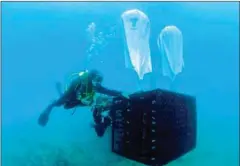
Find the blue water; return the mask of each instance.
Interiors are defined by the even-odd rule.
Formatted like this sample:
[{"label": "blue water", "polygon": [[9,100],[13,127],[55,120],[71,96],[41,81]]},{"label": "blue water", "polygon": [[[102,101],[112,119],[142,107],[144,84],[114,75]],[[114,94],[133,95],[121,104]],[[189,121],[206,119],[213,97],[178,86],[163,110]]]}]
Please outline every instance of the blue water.
[{"label": "blue water", "polygon": [[158,35],[165,25],[176,25],[183,33],[185,67],[182,74],[172,83],[172,90],[196,96],[197,100],[198,124],[198,142],[197,147],[194,151],[168,165],[177,166],[200,166],[204,165],[233,166],[239,165],[239,83],[239,3],[219,3],[207,2],[198,3],[182,2],[177,3],[165,2],[151,2],[147,3],[129,2],[121,2],[112,3],[102,2],[96,3],[84,2],[80,3],[26,2],[2,2],[2,162],[3,166],[55,166],[63,164],[63,160],[68,161],[71,166],[89,165],[114,166],[141,165],[110,153],[110,139],[109,132],[102,138],[96,137],[94,130],[90,128],[91,114],[88,108],[78,108],[73,117],[70,112],[58,107],[54,112],[47,127],[42,128],[37,125],[37,119],[41,111],[58,95],[54,86],[57,81],[65,82],[69,74],[82,70],[86,65],[86,50],[90,47],[85,30],[89,23],[95,22],[100,31],[107,33],[112,27],[116,33],[115,37],[110,39],[107,46],[99,49],[99,56],[94,59],[90,66],[100,69],[105,77],[104,84],[111,88],[126,91],[131,91],[137,86],[136,75],[131,71],[124,69],[123,36],[120,16],[125,10],[136,8],[147,14],[151,22],[151,34],[150,41],[152,58],[154,62],[151,79],[145,79],[145,85],[153,89],[168,84],[159,72],[159,53],[156,41]]}]

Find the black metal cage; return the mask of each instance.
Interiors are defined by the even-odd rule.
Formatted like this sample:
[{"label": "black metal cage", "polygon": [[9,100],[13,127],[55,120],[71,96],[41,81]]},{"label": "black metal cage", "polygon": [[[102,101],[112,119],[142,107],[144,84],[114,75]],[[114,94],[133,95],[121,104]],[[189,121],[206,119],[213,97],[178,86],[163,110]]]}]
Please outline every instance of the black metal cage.
[{"label": "black metal cage", "polygon": [[130,100],[126,100],[119,98],[114,99],[111,111],[113,119],[112,126],[112,151],[127,158],[140,162],[147,165],[164,165],[178,158],[192,150],[196,147],[196,100],[194,97],[168,91],[158,89],[152,91],[137,93],[130,96]]}]

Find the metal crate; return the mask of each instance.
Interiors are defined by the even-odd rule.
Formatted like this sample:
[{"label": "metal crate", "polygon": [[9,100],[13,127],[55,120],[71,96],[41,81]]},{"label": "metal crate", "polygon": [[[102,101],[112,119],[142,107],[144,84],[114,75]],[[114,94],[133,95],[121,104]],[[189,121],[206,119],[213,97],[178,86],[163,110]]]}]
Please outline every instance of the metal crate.
[{"label": "metal crate", "polygon": [[144,92],[131,95],[130,100],[126,100],[119,98],[115,98],[113,101],[113,105],[111,111],[113,119],[112,128],[112,151],[127,158],[140,162],[147,165],[164,165],[178,158],[192,150],[196,147],[196,101],[194,97],[168,91],[158,89],[152,91]]}]

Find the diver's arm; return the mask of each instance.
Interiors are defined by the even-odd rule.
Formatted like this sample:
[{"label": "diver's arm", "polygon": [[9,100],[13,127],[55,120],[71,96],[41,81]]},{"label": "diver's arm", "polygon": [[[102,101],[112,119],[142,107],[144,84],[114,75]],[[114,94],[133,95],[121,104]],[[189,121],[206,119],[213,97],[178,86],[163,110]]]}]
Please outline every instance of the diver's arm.
[{"label": "diver's arm", "polygon": [[100,84],[96,84],[98,85],[94,86],[95,91],[99,93],[111,96],[122,96],[122,92],[115,90],[111,90],[104,87]]}]

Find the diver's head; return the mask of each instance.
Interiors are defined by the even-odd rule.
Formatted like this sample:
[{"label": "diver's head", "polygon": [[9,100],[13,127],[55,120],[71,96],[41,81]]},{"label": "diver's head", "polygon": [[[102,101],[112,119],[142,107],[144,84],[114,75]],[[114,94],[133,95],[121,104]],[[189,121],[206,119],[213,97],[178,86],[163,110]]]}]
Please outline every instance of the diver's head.
[{"label": "diver's head", "polygon": [[89,73],[89,75],[92,81],[93,85],[95,85],[99,83],[101,84],[103,80],[103,77],[101,73],[97,70],[90,70]]}]

